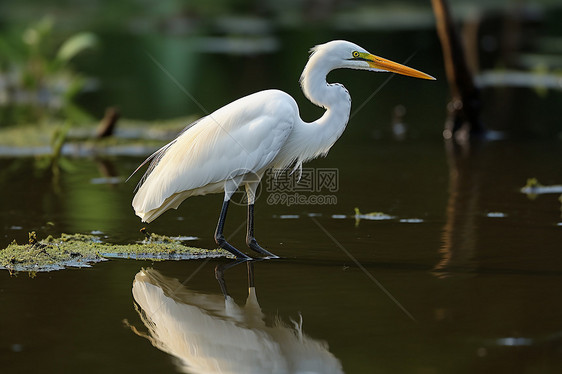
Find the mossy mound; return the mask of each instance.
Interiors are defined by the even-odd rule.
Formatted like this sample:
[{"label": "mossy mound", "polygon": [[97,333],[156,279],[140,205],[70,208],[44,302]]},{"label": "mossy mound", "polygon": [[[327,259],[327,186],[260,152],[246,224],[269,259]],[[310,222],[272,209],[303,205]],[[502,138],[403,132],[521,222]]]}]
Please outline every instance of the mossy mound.
[{"label": "mossy mound", "polygon": [[75,234],[62,234],[60,238],[48,237],[38,242],[34,233],[30,233],[30,243],[21,245],[14,242],[0,252],[0,268],[13,272],[22,271],[34,272],[60,270],[69,267],[89,267],[94,263],[107,260],[109,258],[122,258],[148,260],[154,261],[196,259],[212,257],[232,257],[229,253],[221,249],[211,250],[187,246],[178,240],[163,236],[151,234],[143,242],[125,245],[117,245],[103,242],[97,237],[93,235]]}]

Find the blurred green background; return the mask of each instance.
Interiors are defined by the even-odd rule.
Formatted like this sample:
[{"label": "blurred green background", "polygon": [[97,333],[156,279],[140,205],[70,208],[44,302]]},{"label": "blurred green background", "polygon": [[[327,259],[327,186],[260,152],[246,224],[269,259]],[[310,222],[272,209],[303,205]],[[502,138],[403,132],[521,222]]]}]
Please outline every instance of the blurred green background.
[{"label": "blurred green background", "polygon": [[[348,39],[379,55],[407,64],[438,77],[436,83],[423,85],[410,79],[395,79],[356,114],[349,131],[359,139],[366,136],[378,138],[391,134],[389,128],[397,105],[405,108],[412,136],[440,137],[448,99],[448,89],[430,1],[216,1],[160,1],[155,3],[139,0],[109,1],[29,1],[0,4],[0,127],[52,118],[71,118],[78,124],[99,120],[108,106],[117,106],[125,118],[150,120],[206,114],[239,97],[266,88],[279,88],[293,95],[300,104],[303,118],[308,121],[319,115],[320,110],[305,102],[298,85],[298,79],[306,61],[308,48],[332,39]],[[518,71],[528,74],[518,81],[506,80],[484,91],[484,119],[488,127],[528,137],[559,136],[562,129],[560,122],[562,26],[558,21],[562,15],[562,6],[556,1],[455,1],[449,2],[466,42],[471,67],[477,74],[493,71]],[[330,80],[343,82],[352,94],[355,109],[382,85],[383,80],[358,73],[337,71],[331,74]],[[50,63],[59,56],[61,47],[71,38],[78,39],[73,55],[57,65],[38,69],[37,54]],[[46,92],[38,93],[40,83],[32,83],[34,73],[36,81],[52,80]],[[28,77],[14,84],[14,76],[27,70]],[[43,37],[34,48],[30,30]],[[37,104],[21,105],[32,101],[24,96],[40,96]],[[192,99],[181,90],[186,90],[196,101]]]}]

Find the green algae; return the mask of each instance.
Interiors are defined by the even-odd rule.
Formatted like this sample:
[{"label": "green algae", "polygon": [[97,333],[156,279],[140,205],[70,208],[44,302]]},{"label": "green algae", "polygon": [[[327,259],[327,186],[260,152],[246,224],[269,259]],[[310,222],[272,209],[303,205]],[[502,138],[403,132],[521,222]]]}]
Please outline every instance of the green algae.
[{"label": "green algae", "polygon": [[27,244],[18,244],[14,241],[4,249],[0,251],[0,268],[15,272],[22,271],[35,272],[59,270],[69,267],[89,267],[93,264],[112,258],[122,258],[155,261],[197,259],[213,257],[232,257],[229,253],[221,249],[211,250],[186,246],[181,241],[165,236],[153,234],[148,234],[144,241],[132,244],[120,245],[102,242],[96,235],[74,234],[63,234],[57,238],[51,236],[39,241],[33,231]]},{"label": "green algae", "polygon": [[562,193],[562,185],[553,185],[547,186],[543,185],[535,178],[528,178],[525,186],[520,189],[520,192],[526,194],[529,199],[534,200],[538,195],[545,194],[555,194]]},{"label": "green algae", "polygon": [[354,217],[355,219],[355,227],[358,227],[360,222],[362,219],[367,220],[387,220],[396,218],[396,217],[388,215],[388,214],[382,212],[378,212],[362,213],[360,212],[359,208],[355,207],[354,209],[355,213]]}]

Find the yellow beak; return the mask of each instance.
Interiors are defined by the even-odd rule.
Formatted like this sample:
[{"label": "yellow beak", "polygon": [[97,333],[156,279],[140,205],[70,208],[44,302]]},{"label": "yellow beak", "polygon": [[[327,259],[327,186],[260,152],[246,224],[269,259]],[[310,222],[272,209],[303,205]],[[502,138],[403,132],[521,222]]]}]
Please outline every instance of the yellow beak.
[{"label": "yellow beak", "polygon": [[435,80],[435,78],[429,75],[401,64],[397,63],[375,55],[369,54],[366,58],[369,65],[373,68],[379,69],[403,75],[419,78],[431,80]]}]

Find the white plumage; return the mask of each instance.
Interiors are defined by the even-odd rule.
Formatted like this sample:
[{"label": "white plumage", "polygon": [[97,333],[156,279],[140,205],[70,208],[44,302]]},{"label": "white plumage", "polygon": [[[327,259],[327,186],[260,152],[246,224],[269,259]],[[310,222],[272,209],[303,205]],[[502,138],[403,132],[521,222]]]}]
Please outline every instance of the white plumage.
[{"label": "white plumage", "polygon": [[208,295],[195,292],[182,285],[178,280],[165,277],[153,269],[144,269],[137,274],[133,283],[132,291],[134,299],[140,307],[139,314],[148,330],[146,337],[154,346],[178,359],[177,365],[182,372],[194,374],[229,374],[249,373],[264,374],[316,373],[320,374],[343,373],[340,361],[329,352],[327,344],[310,338],[302,332],[302,321],[291,328],[278,320],[273,326],[267,326],[262,312],[257,300],[255,288],[250,287],[245,307],[239,307],[230,296]]},{"label": "white plumage", "polygon": [[371,54],[362,48],[350,42],[338,40],[314,47],[300,79],[304,94],[313,103],[327,110],[322,117],[310,123],[305,122],[300,118],[297,104],[291,96],[279,90],[266,90],[244,97],[225,106],[189,126],[173,141],[159,150],[146,160],[152,162],[141,182],[132,204],[137,215],[145,222],[151,222],[168,209],[178,207],[182,201],[191,196],[225,191],[225,197],[215,238],[220,246],[230,251],[238,257],[248,257],[227,243],[222,234],[229,200],[238,186],[243,185],[248,193],[249,217],[247,244],[254,250],[263,254],[273,255],[258,245],[253,236],[253,214],[254,194],[261,178],[268,168],[282,169],[291,166],[298,168],[306,161],[326,154],[343,132],[349,119],[351,100],[349,93],[341,84],[328,84],[325,77],[332,69],[347,68],[374,71],[387,71],[427,79],[434,79],[429,75]]},{"label": "white plumage", "polygon": [[[177,208],[182,201],[190,196],[219,192],[224,191],[224,182],[251,172],[261,176],[272,163],[287,139],[298,116],[286,115],[299,112],[294,100],[284,92],[276,90],[268,90],[244,97],[228,105],[201,119],[172,142],[153,155],[158,161],[139,189],[133,200],[133,207],[144,222],[151,222],[169,208]],[[264,103],[256,106],[257,102]]]}]

